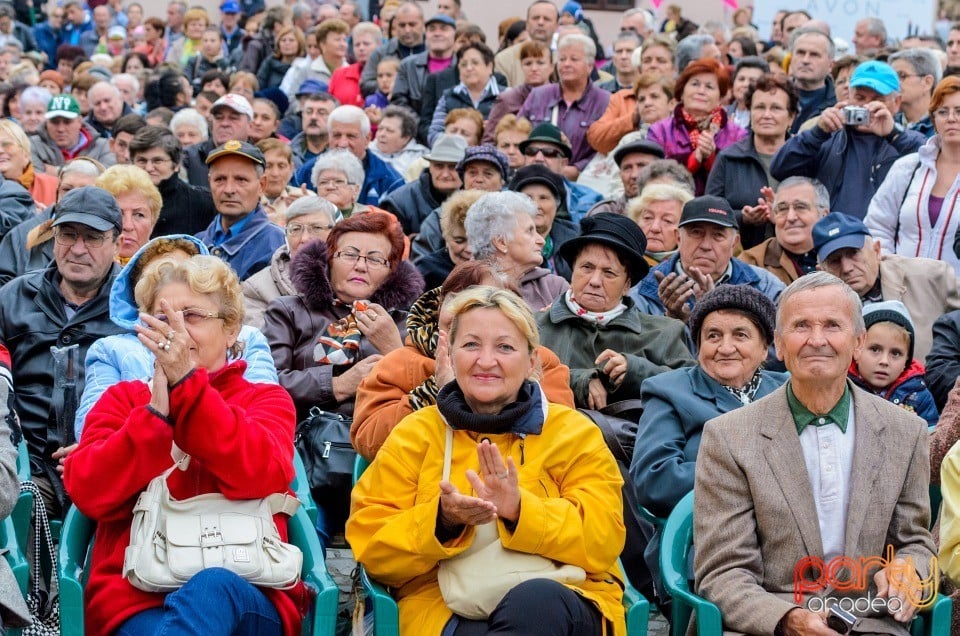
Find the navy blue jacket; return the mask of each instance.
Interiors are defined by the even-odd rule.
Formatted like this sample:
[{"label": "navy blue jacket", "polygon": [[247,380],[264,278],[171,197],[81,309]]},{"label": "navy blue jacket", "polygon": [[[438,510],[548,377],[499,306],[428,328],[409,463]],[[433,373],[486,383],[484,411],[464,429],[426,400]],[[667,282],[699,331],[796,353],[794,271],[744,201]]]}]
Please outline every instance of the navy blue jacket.
[{"label": "navy blue jacket", "polygon": [[220,219],[219,214],[203,232],[196,235],[207,247],[212,255],[218,256],[233,268],[242,282],[268,265],[274,252],[285,241],[284,232],[281,228],[271,222],[262,208],[258,205],[239,234],[229,238],[218,246],[214,245],[213,240]]},{"label": "navy blue jacket", "polygon": [[817,125],[787,140],[771,161],[770,172],[772,177],[781,181],[791,176],[803,176],[816,179],[823,183],[830,195],[831,210],[840,211],[859,219],[865,218],[870,201],[894,162],[902,156],[916,152],[926,140],[921,134],[912,130],[903,130],[890,141],[883,137],[846,128],[831,134],[824,131]]},{"label": "navy blue jacket", "polygon": [[[661,272],[665,275],[674,272],[680,254],[676,254],[650,270],[646,277],[638,284],[632,288],[629,295],[634,300],[641,311],[653,315],[665,315],[666,311],[657,292],[659,284],[655,276],[655,272]],[[785,286],[782,282],[766,270],[747,264],[735,258],[731,258],[732,270],[730,279],[724,282],[728,284],[747,284],[759,290],[776,303]],[[692,308],[695,300],[691,297],[687,304]]]},{"label": "navy blue jacket", "polygon": [[939,412],[931,392],[927,389],[924,379],[925,367],[915,358],[911,363],[891,385],[885,389],[877,391],[867,385],[860,375],[855,361],[848,372],[848,377],[858,386],[917,415],[927,421],[928,425],[937,425],[939,418]]}]

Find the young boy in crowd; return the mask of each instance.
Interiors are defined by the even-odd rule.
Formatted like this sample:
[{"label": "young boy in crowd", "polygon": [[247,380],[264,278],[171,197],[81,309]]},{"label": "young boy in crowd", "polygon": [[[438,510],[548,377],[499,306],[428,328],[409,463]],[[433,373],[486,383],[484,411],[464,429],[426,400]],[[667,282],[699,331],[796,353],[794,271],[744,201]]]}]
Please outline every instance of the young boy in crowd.
[{"label": "young boy in crowd", "polygon": [[364,107],[375,106],[382,109],[388,105],[400,64],[400,60],[394,57],[388,57],[381,59],[377,66],[377,91],[366,98]]},{"label": "young boy in crowd", "polygon": [[855,356],[848,373],[851,380],[859,386],[889,401],[915,413],[933,426],[937,423],[939,415],[932,396],[923,381],[925,366],[913,357],[914,345],[914,324],[906,307],[899,301],[885,301],[867,305],[863,308],[866,336],[863,347]]}]

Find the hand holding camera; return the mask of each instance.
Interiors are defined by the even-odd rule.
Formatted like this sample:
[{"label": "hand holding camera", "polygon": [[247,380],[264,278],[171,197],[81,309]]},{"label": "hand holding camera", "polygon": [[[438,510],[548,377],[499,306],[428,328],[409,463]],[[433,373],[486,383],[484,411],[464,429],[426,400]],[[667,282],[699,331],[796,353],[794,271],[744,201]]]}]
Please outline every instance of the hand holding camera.
[{"label": "hand holding camera", "polygon": [[893,117],[886,105],[880,101],[873,101],[863,105],[852,104],[842,101],[822,112],[818,121],[818,126],[824,131],[831,134],[847,127],[854,128],[862,132],[868,132],[878,136],[885,137],[893,131],[894,127]]}]

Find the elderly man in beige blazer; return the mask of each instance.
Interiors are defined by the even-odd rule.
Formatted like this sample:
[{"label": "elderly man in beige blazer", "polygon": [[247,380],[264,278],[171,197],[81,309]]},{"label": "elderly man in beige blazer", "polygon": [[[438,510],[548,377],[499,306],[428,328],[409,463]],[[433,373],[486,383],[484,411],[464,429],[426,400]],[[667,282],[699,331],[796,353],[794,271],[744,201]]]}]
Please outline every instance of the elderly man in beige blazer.
[{"label": "elderly man in beige blazer", "polygon": [[[829,273],[817,272],[796,280],[781,296],[774,339],[778,355],[792,375],[789,382],[766,398],[706,423],[696,468],[694,530],[696,591],[721,609],[725,629],[733,633],[836,636],[820,610],[831,598],[872,599],[875,610],[857,611],[853,632],[860,634],[906,634],[915,609],[931,596],[936,578],[935,546],[928,530],[930,514],[928,490],[929,473],[927,427],[919,417],[849,384],[845,377],[854,351],[863,345],[864,329],[859,298],[853,290]],[[830,587],[831,579],[809,564],[813,561],[829,565],[842,556],[858,559],[873,557],[873,564],[848,568],[854,575],[863,571],[863,588],[840,592]],[[880,558],[890,558],[897,570],[881,567]]]}]

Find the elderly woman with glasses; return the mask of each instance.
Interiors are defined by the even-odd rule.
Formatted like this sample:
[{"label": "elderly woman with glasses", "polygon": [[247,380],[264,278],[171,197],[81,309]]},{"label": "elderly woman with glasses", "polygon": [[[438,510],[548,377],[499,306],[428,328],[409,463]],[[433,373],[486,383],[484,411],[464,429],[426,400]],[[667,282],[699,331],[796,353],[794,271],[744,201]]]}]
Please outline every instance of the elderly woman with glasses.
[{"label": "elderly woman with glasses", "polygon": [[269,303],[281,296],[296,295],[297,291],[290,278],[290,266],[291,260],[301,247],[314,240],[325,241],[336,222],[342,220],[342,216],[335,206],[327,200],[312,194],[295,200],[285,211],[285,243],[275,251],[269,266],[245,281],[242,286],[246,313],[245,323],[258,328],[263,328],[264,320],[263,315]]},{"label": "elderly woman with glasses", "polygon": [[[404,237],[400,223],[387,213],[366,213],[353,216],[337,223],[324,241],[312,241],[301,247],[290,262],[290,278],[298,295],[283,296],[271,302],[265,311],[263,331],[269,341],[280,380],[295,402],[299,420],[305,419],[313,406],[352,417],[357,386],[384,355],[403,346],[407,310],[423,291],[423,279],[413,266],[403,259]],[[325,528],[331,537],[345,522],[349,501],[319,501],[326,519]]]},{"label": "elderly woman with glasses", "polygon": [[365,175],[362,163],[349,150],[331,150],[317,157],[312,169],[311,181],[318,195],[333,203],[345,219],[355,214],[373,211],[385,212],[379,208],[358,202]]}]

